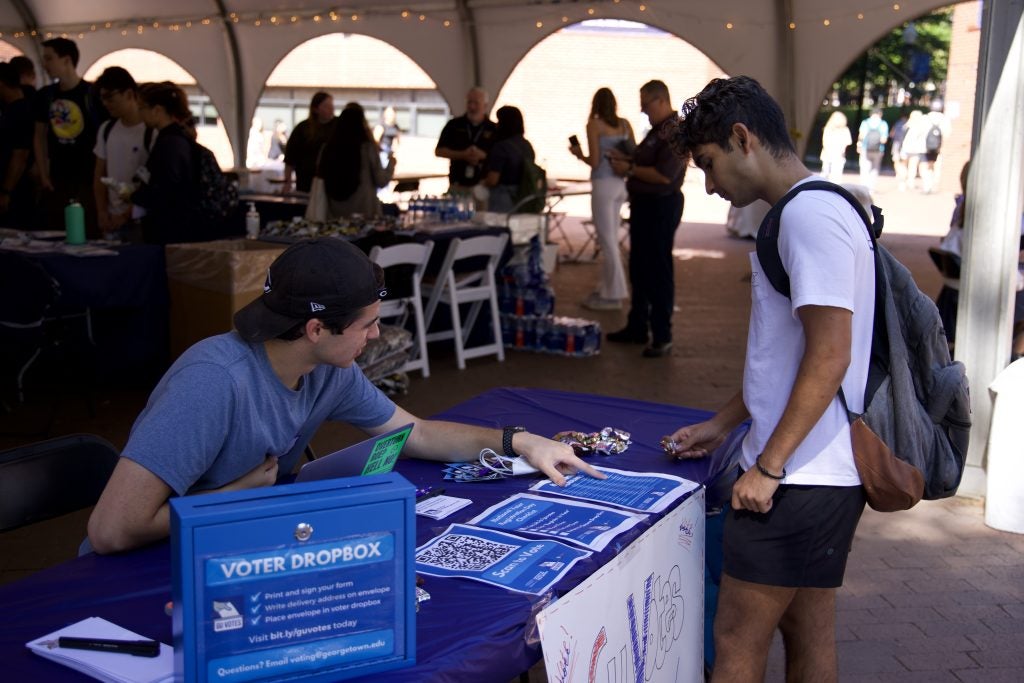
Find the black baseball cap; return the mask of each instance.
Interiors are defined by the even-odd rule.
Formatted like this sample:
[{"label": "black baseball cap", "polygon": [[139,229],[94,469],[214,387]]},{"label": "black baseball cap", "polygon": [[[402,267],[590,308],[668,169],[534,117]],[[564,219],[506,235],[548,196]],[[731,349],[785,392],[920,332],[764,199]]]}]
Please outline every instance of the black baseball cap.
[{"label": "black baseball cap", "polygon": [[234,317],[235,327],[243,338],[252,343],[275,338],[303,321],[313,318],[333,320],[366,307],[386,296],[383,270],[356,246],[342,239],[327,237],[298,242],[286,249],[269,267],[263,295],[238,311]]}]

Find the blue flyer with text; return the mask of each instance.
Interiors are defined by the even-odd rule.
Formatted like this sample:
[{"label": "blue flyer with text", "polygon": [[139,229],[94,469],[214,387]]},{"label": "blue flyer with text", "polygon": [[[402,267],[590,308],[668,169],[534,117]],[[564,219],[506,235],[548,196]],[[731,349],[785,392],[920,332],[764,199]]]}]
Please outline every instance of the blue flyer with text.
[{"label": "blue flyer with text", "polygon": [[548,590],[579,560],[589,557],[592,553],[556,541],[524,539],[510,534],[453,523],[441,535],[418,548],[416,552],[416,572],[441,577],[462,577],[494,585],[513,591],[538,595]]},{"label": "blue flyer with text", "polygon": [[608,468],[597,467],[599,471],[607,475],[606,479],[598,479],[579,473],[567,478],[566,486],[560,487],[547,480],[537,483],[530,490],[610,504],[641,512],[663,512],[675,501],[698,487],[698,483],[668,474],[631,472]]},{"label": "blue flyer with text", "polygon": [[518,494],[489,508],[467,523],[472,525],[512,532],[523,532],[553,537],[580,544],[594,551],[602,551],[614,537],[646,519],[645,515],[625,512],[593,504],[526,494]]}]

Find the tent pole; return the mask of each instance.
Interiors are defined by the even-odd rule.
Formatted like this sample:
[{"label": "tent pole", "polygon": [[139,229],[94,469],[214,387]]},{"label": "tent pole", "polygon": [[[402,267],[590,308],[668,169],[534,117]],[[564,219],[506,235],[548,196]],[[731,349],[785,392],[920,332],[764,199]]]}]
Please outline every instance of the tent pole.
[{"label": "tent pole", "polygon": [[471,87],[482,86],[477,31],[474,14],[468,4],[468,0],[457,0],[456,5],[465,46],[465,50],[469,57],[467,64],[468,69],[466,75]]},{"label": "tent pole", "polygon": [[222,0],[215,0],[225,31],[229,64],[234,77],[234,131],[226,125],[228,136],[232,143],[235,160],[235,166],[239,168],[245,167],[246,142],[243,138],[244,133],[250,128],[245,120],[244,103],[244,85],[243,70],[237,36],[231,19]]},{"label": "tent pole", "polygon": [[984,5],[982,42],[975,102],[975,147],[967,189],[963,258],[955,350],[956,357],[965,363],[971,390],[973,421],[966,471],[959,491],[968,495],[983,495],[986,489],[986,454],[993,404],[989,386],[1009,362],[1024,186],[1024,164],[1019,150],[1024,149],[1024,112],[1019,104],[1024,101],[1024,0],[991,0]]}]

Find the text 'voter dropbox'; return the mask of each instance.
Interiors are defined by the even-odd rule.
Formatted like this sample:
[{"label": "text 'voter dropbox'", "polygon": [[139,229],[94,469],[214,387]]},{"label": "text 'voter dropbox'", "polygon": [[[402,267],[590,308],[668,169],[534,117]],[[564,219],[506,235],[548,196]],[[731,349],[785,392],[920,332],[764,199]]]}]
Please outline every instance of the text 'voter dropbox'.
[{"label": "text 'voter dropbox'", "polygon": [[281,681],[335,681],[415,664],[415,488],[400,475],[393,473],[278,486],[263,489],[171,499],[175,666],[175,680],[206,682]]}]

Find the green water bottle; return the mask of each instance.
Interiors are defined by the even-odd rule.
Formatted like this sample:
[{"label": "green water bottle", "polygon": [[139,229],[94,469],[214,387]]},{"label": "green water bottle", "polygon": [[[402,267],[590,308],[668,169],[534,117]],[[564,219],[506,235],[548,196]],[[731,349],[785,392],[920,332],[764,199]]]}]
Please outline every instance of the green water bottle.
[{"label": "green water bottle", "polygon": [[76,200],[72,200],[65,208],[64,212],[65,216],[66,243],[72,245],[81,245],[86,243],[85,224],[84,207]]}]

